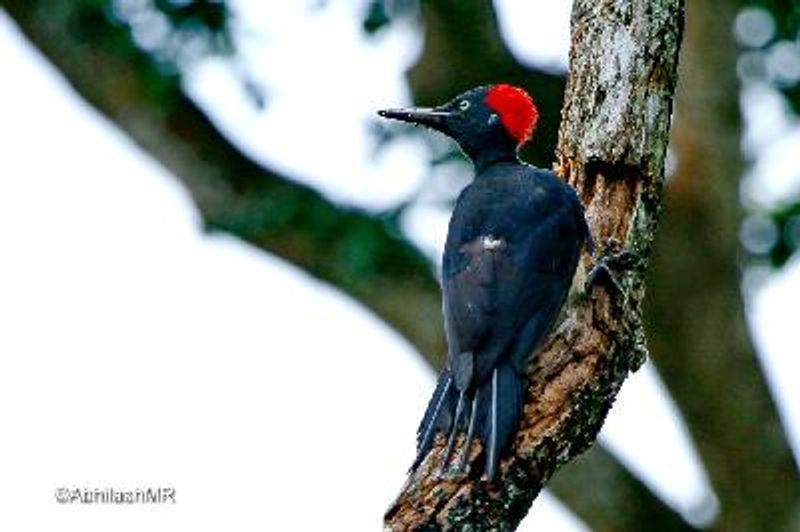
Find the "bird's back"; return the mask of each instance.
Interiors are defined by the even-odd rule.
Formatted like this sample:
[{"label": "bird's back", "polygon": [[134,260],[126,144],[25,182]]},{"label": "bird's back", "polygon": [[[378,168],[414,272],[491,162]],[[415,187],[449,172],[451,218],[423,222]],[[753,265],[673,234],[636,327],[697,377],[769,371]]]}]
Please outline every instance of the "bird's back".
[{"label": "bird's back", "polygon": [[[449,366],[465,385],[480,385],[503,358],[513,358],[515,367],[522,368],[528,355],[540,342],[555,318],[568,292],[586,231],[581,204],[572,188],[561,181],[551,172],[520,163],[506,163],[493,166],[478,176],[459,197],[450,226],[443,259],[443,292],[449,351]],[[465,352],[472,352],[472,360],[465,360]]]}]

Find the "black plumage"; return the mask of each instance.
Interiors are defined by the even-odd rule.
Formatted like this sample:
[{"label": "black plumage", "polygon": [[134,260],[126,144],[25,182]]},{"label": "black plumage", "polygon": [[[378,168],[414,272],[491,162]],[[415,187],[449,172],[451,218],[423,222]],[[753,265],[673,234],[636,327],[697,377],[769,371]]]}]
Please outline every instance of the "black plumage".
[{"label": "black plumage", "polygon": [[486,453],[486,473],[490,482],[495,476],[500,455],[507,449],[518,426],[524,399],[525,369],[530,358],[553,326],[570,288],[582,247],[589,237],[581,205],[574,190],[551,172],[518,161],[517,149],[529,137],[538,114],[529,97],[519,89],[502,84],[470,90],[444,105],[433,109],[405,109],[380,111],[381,116],[426,125],[454,138],[476,166],[475,180],[460,193],[451,219],[442,264],[443,308],[448,346],[447,362],[419,428],[416,467],[429,451],[438,432],[449,436],[442,467],[447,466],[457,431],[467,432],[466,448],[462,452],[462,464],[473,436],[480,438]]}]

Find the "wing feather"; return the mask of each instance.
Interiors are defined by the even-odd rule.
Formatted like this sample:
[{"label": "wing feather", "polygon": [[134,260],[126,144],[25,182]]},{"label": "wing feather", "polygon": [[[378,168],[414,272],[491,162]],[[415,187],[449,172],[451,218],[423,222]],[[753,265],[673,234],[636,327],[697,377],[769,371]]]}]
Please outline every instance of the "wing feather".
[{"label": "wing feather", "polygon": [[573,217],[563,210],[548,217],[536,227],[526,231],[480,235],[450,250],[452,263],[443,280],[445,324],[449,347],[448,363],[454,375],[457,388],[462,390],[471,385],[483,383],[502,358],[527,347],[518,345],[520,336],[531,350],[539,343],[556,317],[570,285],[578,255]]}]

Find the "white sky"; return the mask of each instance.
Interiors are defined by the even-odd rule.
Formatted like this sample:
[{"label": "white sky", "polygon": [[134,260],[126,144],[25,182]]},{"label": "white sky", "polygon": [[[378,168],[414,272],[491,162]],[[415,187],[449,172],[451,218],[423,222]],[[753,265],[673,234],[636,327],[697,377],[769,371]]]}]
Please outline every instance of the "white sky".
[{"label": "white sky", "polygon": [[[0,530],[150,530],[375,529],[413,456],[414,432],[434,379],[410,347],[360,306],[286,264],[228,238],[200,234],[197,214],[176,181],[76,97],[53,69],[22,39],[5,15],[0,15],[0,45],[4,82],[0,91],[0,145],[9,147],[0,163],[0,295],[0,422],[5,436],[0,441]],[[312,16],[302,7],[240,0],[241,20],[269,37],[242,42],[246,68],[267,84],[272,99],[264,114],[246,105],[230,69],[214,61],[195,70],[188,87],[227,132],[252,156],[308,179],[334,198],[376,207],[390,204],[414,190],[427,169],[415,141],[404,141],[373,161],[364,121],[376,108],[406,102],[401,76],[417,45],[408,28],[401,28],[365,47],[350,6],[337,1]],[[674,505],[687,513],[708,497],[707,483],[652,369],[648,366],[627,381],[602,434],[606,443]],[[797,266],[771,280],[750,309],[769,373],[792,431],[796,449],[800,447],[800,392],[789,380],[800,373],[787,303],[800,297]],[[179,503],[173,506],[60,506],[52,494],[57,487],[146,487],[175,486]],[[521,2],[505,1],[500,22],[512,37],[525,35],[514,21],[534,20],[536,43],[561,43],[546,52],[549,63],[563,63],[567,18],[564,7],[527,16]],[[520,530],[584,530],[551,497],[540,497]],[[447,216],[430,210],[413,214],[408,224],[426,250],[438,250]],[[511,40],[517,54],[530,54],[520,38]]]}]

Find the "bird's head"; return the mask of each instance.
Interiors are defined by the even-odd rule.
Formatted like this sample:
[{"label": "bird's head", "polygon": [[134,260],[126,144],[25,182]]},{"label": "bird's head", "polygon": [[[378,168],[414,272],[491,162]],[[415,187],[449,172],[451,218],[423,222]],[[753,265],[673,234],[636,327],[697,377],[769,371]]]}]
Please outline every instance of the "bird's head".
[{"label": "bird's head", "polygon": [[466,154],[475,161],[492,154],[516,153],[520,146],[530,139],[538,118],[538,111],[530,97],[523,89],[505,84],[487,85],[464,92],[449,102],[433,108],[410,108],[381,110],[377,113],[383,117],[422,125],[440,131],[457,141]]}]

